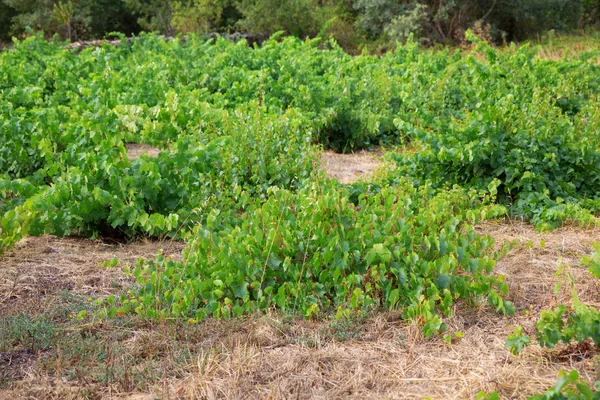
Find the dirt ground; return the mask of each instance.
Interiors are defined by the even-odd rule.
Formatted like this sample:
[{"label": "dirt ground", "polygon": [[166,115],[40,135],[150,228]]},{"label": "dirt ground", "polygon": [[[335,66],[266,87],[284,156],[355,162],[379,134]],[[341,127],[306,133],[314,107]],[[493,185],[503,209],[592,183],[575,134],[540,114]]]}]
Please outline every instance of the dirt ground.
[{"label": "dirt ground", "polygon": [[447,344],[440,338],[425,340],[417,327],[402,321],[397,313],[390,312],[364,316],[352,321],[339,321],[326,317],[316,320],[305,320],[272,313],[227,321],[209,320],[197,325],[174,322],[154,324],[127,315],[114,323],[88,318],[80,321],[60,310],[65,307],[72,315],[90,299],[120,293],[132,284],[119,267],[107,269],[102,262],[118,256],[124,263],[161,253],[180,255],[185,244],[178,242],[140,242],[125,244],[48,236],[26,239],[0,260],[0,321],[14,321],[15,315],[33,315],[33,321],[47,321],[57,335],[46,346],[32,344],[25,339],[15,345],[17,334],[0,334],[0,399],[116,398],[147,399],[279,398],[283,399],[402,398],[471,399],[480,391],[496,391],[504,398],[519,399],[545,390],[554,384],[559,370],[576,368],[588,382],[600,379],[599,351],[590,346],[558,346],[554,349],[542,349],[536,344],[529,345],[519,356],[512,356],[504,347],[506,337],[518,323],[532,336],[540,310],[569,300],[567,289],[554,296],[553,287],[562,276],[554,276],[560,265],[574,277],[582,301],[600,307],[600,286],[579,263],[580,256],[591,253],[591,242],[600,241],[600,230],[565,228],[549,233],[537,233],[528,225],[514,220],[480,224],[478,232],[494,237],[498,246],[512,241],[512,250],[497,264],[497,272],[506,275],[511,288],[509,296],[517,308],[517,317],[505,318],[494,313],[484,304],[478,308],[458,306],[453,317],[448,320],[450,332],[462,332],[464,337]]},{"label": "dirt ground", "polygon": [[368,152],[363,150],[359,152],[350,154],[341,154],[330,151],[323,151],[321,159],[321,164],[326,173],[329,177],[338,179],[342,183],[346,184],[355,182],[357,180],[366,178],[382,165],[381,156],[373,152]]}]

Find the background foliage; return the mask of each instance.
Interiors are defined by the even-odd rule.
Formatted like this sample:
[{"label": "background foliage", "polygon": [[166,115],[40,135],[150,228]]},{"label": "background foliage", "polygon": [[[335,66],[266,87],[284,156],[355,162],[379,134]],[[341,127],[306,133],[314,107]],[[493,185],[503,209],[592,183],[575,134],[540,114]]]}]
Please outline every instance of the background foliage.
[{"label": "background foliage", "polygon": [[[12,35],[21,36],[27,34],[27,27],[74,40],[102,38],[110,32],[117,31],[129,35],[142,31],[157,31],[163,34],[223,32],[240,31],[266,37],[278,31],[303,38],[319,35],[331,35],[347,50],[355,51],[362,47],[384,49],[398,41],[403,42],[412,34],[423,44],[461,44],[465,39],[465,31],[470,28],[480,36],[492,41],[519,40],[535,37],[549,30],[565,32],[587,28],[598,28],[600,4],[597,0],[417,0],[272,0],[265,1],[247,0],[25,0],[0,0],[0,40],[8,41]],[[60,3],[74,10],[68,22],[56,19],[57,7]]]}]

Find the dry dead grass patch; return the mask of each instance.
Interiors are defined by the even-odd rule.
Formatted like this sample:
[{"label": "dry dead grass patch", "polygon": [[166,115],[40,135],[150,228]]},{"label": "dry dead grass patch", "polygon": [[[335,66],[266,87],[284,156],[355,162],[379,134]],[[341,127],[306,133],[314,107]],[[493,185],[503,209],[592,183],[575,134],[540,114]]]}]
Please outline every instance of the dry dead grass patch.
[{"label": "dry dead grass patch", "polygon": [[[536,56],[537,58],[555,61],[562,60],[567,57],[576,57],[585,52],[599,51],[600,47],[599,43],[596,41],[591,41],[583,40],[579,43],[574,43],[569,46],[566,43],[562,46],[542,46]],[[595,57],[596,63],[600,65],[600,57]]]},{"label": "dry dead grass patch", "polygon": [[127,244],[72,237],[61,238],[47,235],[39,237],[28,237],[19,242],[10,252],[0,258],[0,314],[23,307],[31,307],[33,303],[38,303],[63,291],[68,291],[73,294],[94,297],[118,293],[130,285],[130,281],[125,277],[122,271],[116,268],[111,269],[103,266],[103,262],[117,257],[124,263],[134,263],[139,258],[152,258],[161,250],[168,254],[180,254],[185,244],[177,241],[156,241],[146,240]]},{"label": "dry dead grass patch", "polygon": [[[489,234],[494,238],[497,247],[506,242],[516,242],[515,247],[497,264],[496,271],[505,275],[511,287],[509,298],[522,307],[531,306],[537,309],[553,307],[558,304],[570,301],[570,289],[566,274],[570,274],[574,278],[576,283],[574,287],[582,300],[588,304],[600,308],[600,282],[592,276],[580,262],[581,256],[592,253],[592,244],[600,241],[600,228],[584,229],[572,226],[563,227],[554,231],[541,233],[535,231],[532,226],[518,221],[504,220],[506,221],[487,222],[478,226],[478,233]],[[554,297],[554,285],[559,281],[563,282],[561,291]],[[555,276],[561,265],[563,271],[559,276]]]},{"label": "dry dead grass patch", "polygon": [[[569,300],[566,289],[553,295],[554,284],[561,278],[554,275],[561,264],[575,277],[577,289],[583,302],[596,306],[600,305],[600,286],[579,263],[580,256],[590,253],[592,241],[600,241],[600,231],[565,228],[549,233],[537,233],[528,225],[512,221],[482,223],[477,230],[495,237],[498,248],[505,241],[519,241],[497,265],[497,271],[506,275],[511,287],[510,297],[517,307],[517,316],[509,320],[494,313],[484,304],[474,307],[458,304],[454,317],[448,319],[449,333],[461,331],[465,336],[447,345],[441,338],[425,340],[417,326],[402,321],[397,312],[379,313],[352,321],[336,321],[329,317],[316,321],[291,318],[275,313],[227,321],[209,320],[195,326],[176,322],[157,324],[138,322],[126,329],[95,325],[102,344],[109,336],[118,356],[111,367],[116,370],[129,365],[131,375],[137,374],[146,381],[133,384],[117,374],[107,383],[82,373],[82,377],[54,374],[38,362],[32,363],[0,393],[0,398],[114,398],[229,399],[266,398],[279,399],[404,398],[471,399],[480,391],[498,391],[502,398],[523,398],[543,391],[554,384],[559,370],[576,368],[589,382],[600,378],[598,351],[590,346],[560,347],[545,350],[533,343],[518,356],[511,355],[504,347],[504,341],[515,325],[522,325],[528,334],[532,335],[540,310]],[[88,295],[115,293],[123,288],[111,285],[115,280],[125,286],[129,284],[118,269],[106,270],[97,262],[117,256],[131,261],[140,256],[152,256],[160,248],[173,254],[181,250],[182,243],[136,243],[126,246],[81,240],[43,237],[28,240],[0,261],[3,279],[0,294],[6,297],[7,289],[16,293],[0,311],[0,315],[10,312],[33,296],[42,296],[48,285],[42,276],[55,276],[55,286],[67,284],[69,290]],[[13,283],[14,269],[23,268],[23,279]],[[47,247],[63,249],[48,253]]]},{"label": "dry dead grass patch", "polygon": [[369,152],[364,150],[350,154],[342,154],[331,151],[323,151],[321,159],[321,166],[326,173],[330,178],[334,178],[345,184],[354,182],[360,179],[367,177],[382,165],[381,155],[376,152]]},{"label": "dry dead grass patch", "polygon": [[[201,355],[190,377],[170,387],[182,398],[378,398],[422,398],[426,396],[441,399],[471,399],[480,391],[499,391],[503,398],[522,398],[530,394],[544,391],[555,382],[557,371],[570,366],[550,359],[538,349],[529,350],[521,357],[512,357],[503,347],[505,335],[509,333],[508,324],[494,316],[478,314],[478,323],[471,325],[472,321],[466,323],[465,338],[449,346],[439,340],[424,341],[416,328],[401,323],[391,324],[381,317],[370,319],[367,324],[384,329],[385,334],[372,341],[368,327],[364,338],[342,342],[332,341],[311,348],[303,344],[291,344],[285,347],[261,348],[244,344]],[[585,361],[575,361],[572,367],[584,370],[594,368]],[[465,321],[459,318],[450,322],[453,328],[465,325]]]},{"label": "dry dead grass patch", "polygon": [[128,143],[126,146],[127,154],[130,160],[136,159],[143,155],[146,155],[153,158],[157,157],[161,150],[159,148],[144,144],[132,143]]}]

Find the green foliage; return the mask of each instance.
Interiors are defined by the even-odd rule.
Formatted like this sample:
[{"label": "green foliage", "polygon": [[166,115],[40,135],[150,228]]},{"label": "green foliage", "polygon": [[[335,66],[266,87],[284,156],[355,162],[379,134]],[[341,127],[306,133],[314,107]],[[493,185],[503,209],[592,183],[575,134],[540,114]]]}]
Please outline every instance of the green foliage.
[{"label": "green foliage", "polygon": [[[526,47],[505,54],[481,43],[478,52],[467,55],[419,50],[414,40],[381,57],[364,54],[352,58],[333,42],[275,36],[258,47],[195,36],[167,41],[144,33],[130,42],[72,51],[59,41],[45,41],[40,35],[16,42],[11,50],[0,54],[0,250],[5,250],[25,235],[58,234],[180,237],[190,241],[182,262],[163,256],[130,269],[140,286],[120,299],[112,298],[105,311],[111,315],[133,312],[152,319],[165,316],[197,320],[209,315],[227,317],[275,307],[308,317],[335,310],[341,319],[371,308],[399,309],[405,318],[418,321],[427,336],[446,330],[443,320],[460,298],[475,304],[485,300],[498,312],[511,315],[515,307],[502,299],[507,289],[503,277],[494,275],[491,239],[475,234],[473,223],[509,213],[527,216],[539,224],[556,224],[573,215],[593,221],[598,208],[598,87],[598,68],[590,58],[538,62]],[[382,172],[375,181],[344,186],[330,181],[317,171],[318,145],[348,152],[382,141],[404,145],[394,157],[399,167]],[[126,149],[133,143],[152,145],[161,150],[157,156],[130,159]]]},{"label": "green foliage", "polygon": [[439,316],[451,314],[454,301],[461,298],[473,301],[485,296],[499,312],[512,314],[512,304],[499,298],[508,290],[501,277],[490,275],[495,262],[485,254],[491,238],[476,236],[469,221],[478,220],[482,213],[464,192],[459,190],[437,195],[427,188],[416,190],[408,182],[393,188],[383,188],[377,193],[364,193],[354,205],[345,191],[330,185],[305,188],[296,193],[280,189],[271,189],[265,202],[251,200],[241,216],[214,211],[195,230],[181,263],[162,256],[154,262],[139,265],[131,271],[142,289],[122,298],[124,307],[148,317],[167,315],[196,319],[208,316],[229,317],[275,306],[308,317],[338,306],[338,315],[344,315],[344,309],[358,310],[372,306],[404,310],[404,317],[422,322],[426,336],[446,329]]},{"label": "green foliage", "polygon": [[[352,0],[345,1],[329,0],[269,0],[265,1],[249,0],[73,0],[72,35],[75,39],[99,38],[116,31],[129,35],[140,30],[156,31],[169,36],[184,33],[230,32],[236,30],[253,33],[259,37],[266,37],[280,30],[298,37],[333,36],[344,49],[356,52],[365,46],[383,50],[399,41],[403,42],[412,33],[419,42],[427,44],[440,43],[464,44],[466,30],[472,28],[481,37],[498,42],[534,38],[550,30],[563,32],[579,30],[587,27],[598,28],[600,5],[597,0]],[[0,0],[0,40],[10,40],[10,34],[19,35],[27,34],[27,27],[44,30],[49,36],[55,33],[69,37],[62,23],[52,20],[53,10],[59,0]]]},{"label": "green foliage", "polygon": [[48,32],[60,32],[62,36],[69,39],[74,38],[79,38],[87,36],[92,18],[90,15],[90,6],[93,0],[58,1],[50,0],[3,0],[5,4],[17,11],[11,20],[11,34],[18,35],[25,33],[28,28],[36,30],[40,30]]},{"label": "green foliage", "polygon": [[71,40],[71,28],[72,22],[74,15],[74,5],[70,0],[66,2],[59,1],[53,5],[52,18],[62,25],[66,27],[66,35],[67,39]]},{"label": "green foliage", "polygon": [[239,4],[239,8],[243,17],[239,22],[239,26],[245,31],[270,35],[278,31],[284,31],[289,34],[299,37],[313,36],[318,33],[321,26],[317,18],[317,11],[318,3],[314,0],[242,0]]},{"label": "green foliage", "polygon": [[586,340],[591,339],[596,345],[600,347],[600,313],[595,309],[580,302],[574,294],[573,306],[570,309],[563,305],[557,307],[553,310],[543,310],[536,326],[537,330],[537,339],[541,346],[553,348],[559,341],[568,344],[572,341],[582,342]]},{"label": "green foliage", "polygon": [[237,21],[239,14],[234,6],[234,0],[122,0],[129,11],[138,17],[137,21],[144,30],[156,32],[171,36],[177,33],[208,33],[214,29],[227,28]]},{"label": "green foliage", "polygon": [[24,32],[27,27],[35,29],[51,31],[57,29],[53,25],[53,21],[51,15],[53,4],[53,0],[3,0],[4,4],[13,10],[14,10],[15,14],[11,20],[10,27],[10,34],[18,34]]},{"label": "green foliage", "polygon": [[[593,307],[585,305],[579,300],[576,292],[572,290],[572,306],[560,305],[553,310],[542,310],[536,326],[536,337],[541,347],[553,348],[559,341],[569,345],[573,341],[581,343],[590,339],[600,348],[600,312]],[[523,335],[522,327],[515,327],[514,332],[508,336],[505,345],[513,354],[517,354],[531,341],[528,336]],[[597,279],[596,275],[598,252],[594,251],[591,257],[583,257],[582,264],[589,266],[590,271]],[[564,273],[561,266],[556,275]],[[598,250],[598,243],[593,246]],[[556,286],[555,291],[561,286]]]},{"label": "green foliage", "polygon": [[487,58],[482,62],[472,56],[448,58],[443,72],[437,70],[421,72],[423,79],[433,90],[421,92],[429,96],[423,99],[413,91],[411,100],[420,115],[416,119],[410,115],[396,118],[396,126],[414,138],[414,145],[419,151],[398,156],[398,175],[412,175],[416,183],[430,181],[439,188],[458,184],[479,189],[495,187],[499,203],[511,206],[513,214],[529,218],[540,229],[552,228],[570,218],[584,224],[595,223],[594,215],[599,208],[598,188],[600,176],[596,172],[600,167],[600,137],[589,122],[599,120],[597,104],[599,82],[588,73],[597,68],[582,60],[570,60],[558,68],[550,63],[532,59],[533,53],[526,46],[502,55],[483,43],[479,43],[479,53]]},{"label": "green foliage", "polygon": [[580,378],[579,373],[575,370],[571,370],[570,372],[560,371],[558,379],[554,387],[549,389],[543,394],[533,396],[528,399],[533,400],[597,400],[600,396],[600,381],[595,383],[595,390],[592,389],[584,380]]},{"label": "green foliage", "polygon": [[173,35],[175,31],[172,24],[174,1],[172,0],[123,0],[126,6],[132,13],[138,17],[137,23],[146,31],[159,32],[168,35]]},{"label": "green foliage", "polygon": [[376,37],[382,34],[387,25],[391,23],[393,19],[399,16],[404,10],[406,6],[405,5],[393,0],[354,0],[353,5],[359,12],[357,23],[361,29],[371,37]]},{"label": "green foliage", "polygon": [[405,42],[411,34],[417,37],[421,37],[423,28],[423,22],[427,17],[426,6],[417,2],[409,11],[404,12],[404,13],[393,18],[390,22],[384,29],[387,36],[392,40],[396,42]]},{"label": "green foliage", "polygon": [[17,11],[13,8],[7,4],[0,0],[0,42],[6,41],[7,43],[11,37],[10,32],[11,22],[13,18],[17,15]]},{"label": "green foliage", "polygon": [[587,266],[591,274],[596,278],[600,278],[600,243],[596,241],[593,245],[594,250],[591,256],[586,256],[580,261],[583,265]]},{"label": "green foliage", "polygon": [[500,398],[498,393],[496,392],[487,393],[485,392],[480,392],[476,394],[476,400],[499,400]]},{"label": "green foliage", "polygon": [[88,14],[91,19],[89,23],[89,38],[103,38],[108,34],[112,32],[119,32],[128,36],[139,33],[141,29],[138,24],[137,19],[132,13],[126,5],[125,0],[89,0]]},{"label": "green foliage", "polygon": [[596,0],[584,0],[584,9],[582,18],[581,22],[582,22],[584,26],[588,26],[597,29],[600,27],[600,1]]},{"label": "green foliage", "polygon": [[477,1],[467,0],[416,1],[368,0],[353,0],[353,4],[358,14],[356,19],[358,27],[371,39],[380,38],[385,33],[390,39],[403,41],[411,32],[418,38],[427,42],[461,42],[465,39],[464,32],[469,28],[475,28],[481,36],[498,41],[504,39],[521,40],[552,29],[566,31],[581,27],[583,23],[592,24],[598,8],[593,2],[561,0],[481,0]]},{"label": "green foliage", "polygon": [[186,33],[207,33],[214,29],[220,20],[222,12],[223,11],[219,4],[209,0],[194,0],[190,2],[173,2],[173,9],[172,25],[177,32]]},{"label": "green foliage", "polygon": [[132,15],[125,6],[123,0],[74,0],[66,1],[44,0],[0,0],[0,40],[9,40],[11,35],[20,36],[29,34],[26,29],[42,30],[48,34],[59,33],[61,37],[79,40],[90,38],[102,38],[109,32],[118,31],[128,34],[137,33],[140,29]]},{"label": "green foliage", "polygon": [[505,347],[509,349],[511,353],[515,355],[519,354],[524,347],[530,343],[530,338],[526,335],[523,334],[523,328],[520,326],[516,326],[512,334],[508,335],[505,343]]},{"label": "green foliage", "polygon": [[586,9],[585,1],[581,0],[500,0],[490,14],[490,19],[494,25],[508,33],[508,37],[517,39],[526,37],[533,34],[546,31],[551,29],[563,31],[577,27]]}]

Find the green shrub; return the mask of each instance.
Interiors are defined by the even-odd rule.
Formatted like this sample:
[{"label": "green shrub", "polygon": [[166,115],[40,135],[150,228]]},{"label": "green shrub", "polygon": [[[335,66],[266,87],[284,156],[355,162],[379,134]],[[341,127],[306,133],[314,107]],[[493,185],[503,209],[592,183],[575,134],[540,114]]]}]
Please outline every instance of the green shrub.
[{"label": "green shrub", "polygon": [[597,106],[598,82],[574,79],[582,72],[596,70],[596,66],[577,60],[566,62],[557,67],[545,61],[534,60],[526,47],[508,54],[501,54],[480,43],[480,50],[487,55],[487,61],[478,61],[475,57],[455,58],[442,74],[428,76],[430,85],[436,88],[430,99],[421,100],[418,117],[396,118],[397,127],[411,136],[418,151],[396,157],[400,167],[396,174],[413,176],[416,183],[428,181],[441,188],[457,184],[480,189],[493,185],[497,186],[499,203],[510,206],[514,214],[529,218],[540,228],[554,227],[570,218],[586,223],[594,223],[593,214],[597,212],[600,162],[600,138],[592,122],[599,118]]},{"label": "green shrub", "polygon": [[206,221],[195,229],[181,263],[162,256],[154,262],[142,263],[130,272],[138,281],[140,289],[122,298],[124,310],[133,310],[147,317],[169,315],[197,320],[207,316],[230,317],[276,306],[284,310],[309,316],[338,307],[338,317],[357,309],[374,307],[403,310],[405,317],[421,322],[427,336],[445,329],[441,316],[450,314],[457,299],[476,300],[486,297],[498,311],[510,314],[514,311],[512,305],[499,298],[508,290],[501,277],[491,275],[495,261],[487,255],[492,238],[476,235],[471,224],[486,214],[492,216],[491,209],[480,209],[466,193],[456,190],[437,195],[427,188],[416,190],[407,182],[396,187],[360,195],[354,205],[348,197],[349,193],[330,184],[320,184],[302,189],[297,193],[272,187],[265,202],[249,200],[242,215],[224,214],[220,211],[211,212]]}]

